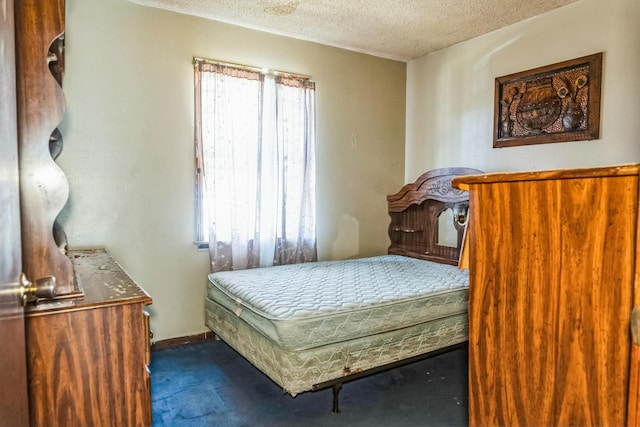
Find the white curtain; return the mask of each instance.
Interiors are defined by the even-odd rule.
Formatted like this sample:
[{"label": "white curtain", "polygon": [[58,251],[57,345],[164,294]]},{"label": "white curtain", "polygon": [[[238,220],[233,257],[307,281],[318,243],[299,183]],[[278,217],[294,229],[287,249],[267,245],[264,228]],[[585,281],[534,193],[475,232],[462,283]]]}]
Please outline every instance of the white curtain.
[{"label": "white curtain", "polygon": [[314,83],[298,76],[264,74],[258,71],[201,61],[196,63],[196,146],[199,159],[199,189],[203,210],[203,231],[208,234],[212,271],[248,268],[317,260],[315,222],[315,158]]}]

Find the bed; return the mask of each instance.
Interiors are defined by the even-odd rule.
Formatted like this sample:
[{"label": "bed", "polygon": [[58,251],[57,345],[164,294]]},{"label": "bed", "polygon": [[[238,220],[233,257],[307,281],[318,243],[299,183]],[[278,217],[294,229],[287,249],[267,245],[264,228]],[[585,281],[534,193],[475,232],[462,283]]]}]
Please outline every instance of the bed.
[{"label": "bed", "polygon": [[[458,347],[467,341],[467,305],[468,271],[457,268],[466,222],[468,194],[450,186],[454,176],[482,173],[471,168],[444,168],[427,172],[395,194],[386,197],[391,220],[388,231],[391,243],[387,255],[357,259],[308,263],[213,273],[209,275],[205,305],[205,320],[207,327],[292,396],[302,392],[334,387],[333,412],[339,412],[338,395],[343,383],[350,380]],[[454,231],[445,242],[446,228]]]}]

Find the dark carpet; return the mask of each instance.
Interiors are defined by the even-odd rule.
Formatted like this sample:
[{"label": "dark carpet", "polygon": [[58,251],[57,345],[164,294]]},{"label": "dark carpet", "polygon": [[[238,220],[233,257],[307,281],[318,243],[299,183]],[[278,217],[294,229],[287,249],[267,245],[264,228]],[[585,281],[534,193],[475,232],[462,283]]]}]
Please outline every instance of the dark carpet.
[{"label": "dark carpet", "polygon": [[467,404],[467,348],[459,349],[360,379],[345,383],[340,394],[340,414],[331,413],[332,392],[330,388],[314,392],[305,392],[293,398],[287,394],[283,394],[282,389],[222,341],[210,340],[171,348],[153,351],[151,362],[152,394],[154,426],[280,427],[293,426],[464,426],[468,425]]}]

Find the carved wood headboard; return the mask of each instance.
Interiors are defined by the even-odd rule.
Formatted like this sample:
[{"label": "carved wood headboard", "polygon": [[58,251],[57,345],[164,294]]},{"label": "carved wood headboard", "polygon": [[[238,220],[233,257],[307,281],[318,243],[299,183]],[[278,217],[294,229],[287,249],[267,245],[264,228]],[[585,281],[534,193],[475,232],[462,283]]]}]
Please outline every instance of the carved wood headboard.
[{"label": "carved wood headboard", "polygon": [[[391,220],[388,231],[391,242],[388,253],[406,256],[454,265],[458,264],[466,220],[466,214],[468,207],[468,193],[452,187],[451,182],[454,177],[462,175],[479,174],[484,172],[470,168],[442,168],[429,171],[421,175],[414,183],[406,184],[398,193],[387,196],[388,210]],[[453,213],[453,226],[457,235],[457,243],[455,247],[439,244],[439,217],[446,209],[451,209]]]}]

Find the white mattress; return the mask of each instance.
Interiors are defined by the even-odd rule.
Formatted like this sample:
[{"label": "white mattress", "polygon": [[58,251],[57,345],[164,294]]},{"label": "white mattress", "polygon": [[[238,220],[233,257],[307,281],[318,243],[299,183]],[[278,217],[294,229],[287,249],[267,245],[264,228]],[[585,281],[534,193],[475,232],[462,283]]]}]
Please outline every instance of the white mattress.
[{"label": "white mattress", "polygon": [[342,378],[346,381],[350,375],[421,355],[465,342],[468,335],[468,318],[466,313],[454,315],[383,333],[299,351],[291,351],[276,345],[269,339],[228,310],[210,299],[205,298],[205,324],[217,333],[221,338],[291,395],[314,389],[323,383]]},{"label": "white mattress", "polygon": [[208,297],[235,314],[278,345],[288,350],[303,350],[371,335],[379,334],[449,316],[467,313],[468,272],[454,266],[394,255],[342,261],[321,262],[214,273],[209,275]]}]

